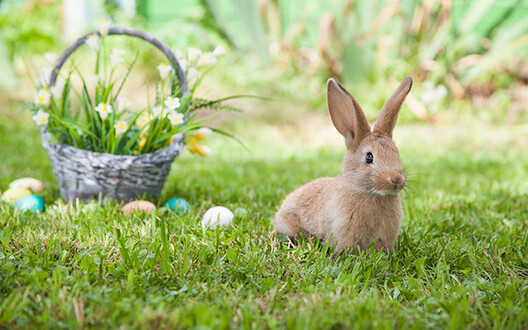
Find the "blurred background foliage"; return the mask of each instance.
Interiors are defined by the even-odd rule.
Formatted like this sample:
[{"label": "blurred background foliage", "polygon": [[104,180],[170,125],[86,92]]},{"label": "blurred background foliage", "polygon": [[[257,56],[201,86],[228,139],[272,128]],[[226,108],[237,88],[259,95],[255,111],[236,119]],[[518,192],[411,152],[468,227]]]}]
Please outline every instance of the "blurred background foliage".
[{"label": "blurred background foliage", "polygon": [[[398,81],[411,74],[415,81],[415,87],[407,105],[411,111],[403,116],[405,120],[433,122],[459,118],[463,116],[494,122],[515,124],[526,121],[528,104],[528,1],[524,0],[327,0],[323,1],[287,0],[135,0],[133,14],[123,9],[132,1],[118,0],[27,0],[19,1],[1,0],[0,5],[0,69],[4,76],[0,83],[3,97],[21,86],[17,79],[25,74],[21,59],[49,52],[59,52],[68,44],[65,8],[68,2],[92,8],[83,32],[95,29],[97,16],[108,16],[118,25],[127,25],[146,30],[173,47],[183,49],[190,46],[211,49],[220,41],[232,48],[231,60],[222,71],[222,88],[233,86],[276,98],[304,104],[307,108],[326,112],[324,86],[328,77],[336,77],[358,95],[368,114],[375,115]],[[279,103],[276,112],[287,111]]]}]

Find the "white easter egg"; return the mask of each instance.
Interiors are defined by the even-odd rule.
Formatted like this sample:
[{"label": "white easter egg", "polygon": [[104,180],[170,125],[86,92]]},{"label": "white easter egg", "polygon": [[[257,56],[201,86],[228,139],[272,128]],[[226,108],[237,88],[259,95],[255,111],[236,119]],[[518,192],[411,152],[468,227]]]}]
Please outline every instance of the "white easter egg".
[{"label": "white easter egg", "polygon": [[209,229],[213,230],[218,226],[222,227],[226,227],[232,224],[233,219],[234,215],[230,210],[224,207],[220,206],[216,206],[206,211],[202,219],[202,227],[205,229]]},{"label": "white easter egg", "polygon": [[34,192],[38,192],[44,189],[44,183],[39,180],[34,178],[26,177],[27,178],[22,178],[15,180],[9,184],[9,188],[25,188],[30,189]]}]

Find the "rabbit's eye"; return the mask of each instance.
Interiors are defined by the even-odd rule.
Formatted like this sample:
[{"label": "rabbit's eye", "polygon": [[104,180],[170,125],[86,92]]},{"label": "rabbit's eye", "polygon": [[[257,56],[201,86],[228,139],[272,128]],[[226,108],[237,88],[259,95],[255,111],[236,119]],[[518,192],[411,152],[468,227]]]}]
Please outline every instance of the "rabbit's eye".
[{"label": "rabbit's eye", "polygon": [[371,152],[367,152],[366,156],[366,160],[365,160],[367,164],[371,164],[373,162],[374,158],[373,154]]}]

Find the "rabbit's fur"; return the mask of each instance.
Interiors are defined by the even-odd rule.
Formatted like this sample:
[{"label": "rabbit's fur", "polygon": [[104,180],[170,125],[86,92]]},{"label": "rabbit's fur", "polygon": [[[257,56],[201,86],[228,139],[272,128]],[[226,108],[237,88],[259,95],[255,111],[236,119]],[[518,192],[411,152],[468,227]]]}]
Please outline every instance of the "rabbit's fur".
[{"label": "rabbit's fur", "polygon": [[[333,124],[344,138],[347,151],[343,161],[342,174],[336,177],[326,177],[317,179],[304,185],[290,193],[283,202],[273,219],[274,227],[278,233],[294,238],[301,233],[319,238],[335,247],[335,254],[347,247],[365,249],[373,243],[376,250],[392,251],[399,232],[403,211],[398,193],[405,185],[405,175],[397,148],[392,139],[392,134],[400,108],[412,85],[412,79],[408,76],[384,105],[372,130],[361,108],[355,99],[335,79],[329,79],[327,85],[327,102]],[[372,153],[372,163],[367,154]]]}]

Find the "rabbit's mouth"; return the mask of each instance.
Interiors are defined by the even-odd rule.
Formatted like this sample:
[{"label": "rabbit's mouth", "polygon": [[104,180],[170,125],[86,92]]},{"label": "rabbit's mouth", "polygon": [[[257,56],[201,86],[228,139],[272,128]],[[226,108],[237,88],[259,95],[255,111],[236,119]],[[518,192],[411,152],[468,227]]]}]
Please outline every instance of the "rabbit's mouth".
[{"label": "rabbit's mouth", "polygon": [[373,186],[373,190],[376,194],[384,196],[387,195],[393,195],[397,194],[404,188],[405,184],[405,176],[400,174],[396,175],[385,174],[381,174],[375,178]]},{"label": "rabbit's mouth", "polygon": [[402,189],[398,189],[394,188],[396,189],[386,190],[374,190],[374,193],[378,195],[383,196],[397,195],[401,190]]}]

